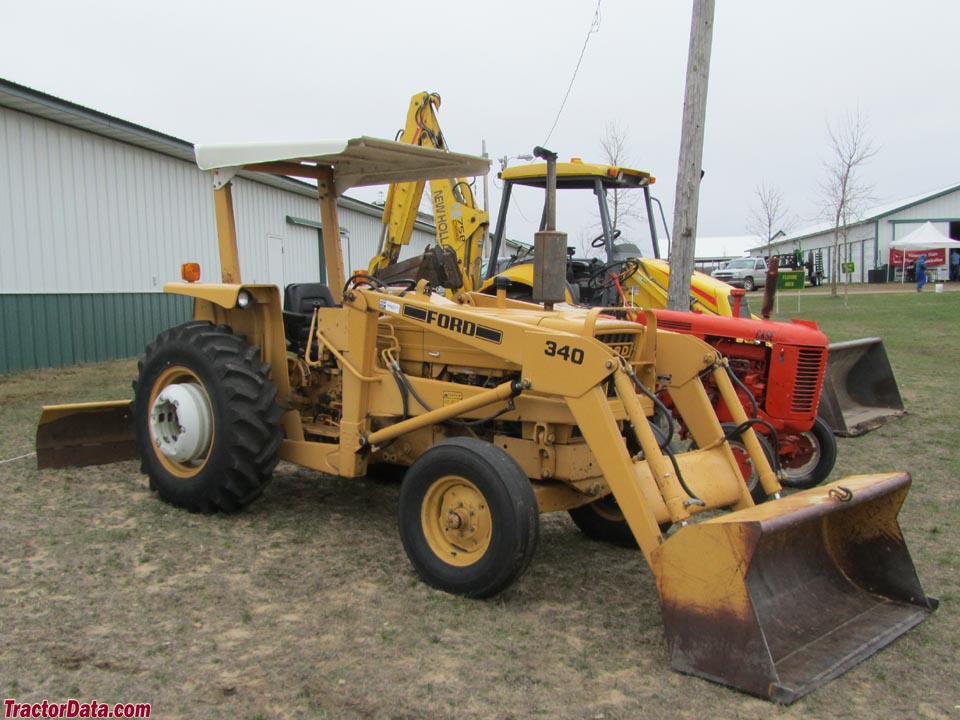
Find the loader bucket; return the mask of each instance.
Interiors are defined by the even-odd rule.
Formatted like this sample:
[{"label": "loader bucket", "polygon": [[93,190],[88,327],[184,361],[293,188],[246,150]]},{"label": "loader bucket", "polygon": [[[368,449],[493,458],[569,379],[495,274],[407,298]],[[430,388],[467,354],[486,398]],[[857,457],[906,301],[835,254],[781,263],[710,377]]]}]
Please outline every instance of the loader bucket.
[{"label": "loader bucket", "polygon": [[129,401],[116,401],[48,406],[42,408],[37,430],[36,443],[38,468],[56,468],[104,464],[136,458],[137,454]]},{"label": "loader bucket", "polygon": [[905,414],[899,390],[881,338],[863,338],[858,340],[829,344],[828,349],[828,359],[821,394],[818,414],[833,430],[837,436],[856,436],[881,426],[891,419]]},{"label": "loader bucket", "polygon": [[674,669],[734,687],[787,705],[849,669],[911,629],[937,608],[937,600],[925,596],[896,519],[911,482],[908,473],[856,476],[682,528],[655,550],[652,565],[656,574],[665,630]]}]

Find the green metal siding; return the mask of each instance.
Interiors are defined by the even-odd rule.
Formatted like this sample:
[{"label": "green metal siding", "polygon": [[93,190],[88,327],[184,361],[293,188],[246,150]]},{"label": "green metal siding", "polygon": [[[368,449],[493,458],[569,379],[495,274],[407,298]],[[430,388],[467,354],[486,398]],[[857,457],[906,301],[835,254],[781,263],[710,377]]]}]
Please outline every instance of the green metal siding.
[{"label": "green metal siding", "polygon": [[155,293],[117,293],[113,294],[0,294],[0,374],[40,368],[58,367],[141,355],[145,347],[161,330],[188,321],[192,316],[192,299],[184,296]]}]

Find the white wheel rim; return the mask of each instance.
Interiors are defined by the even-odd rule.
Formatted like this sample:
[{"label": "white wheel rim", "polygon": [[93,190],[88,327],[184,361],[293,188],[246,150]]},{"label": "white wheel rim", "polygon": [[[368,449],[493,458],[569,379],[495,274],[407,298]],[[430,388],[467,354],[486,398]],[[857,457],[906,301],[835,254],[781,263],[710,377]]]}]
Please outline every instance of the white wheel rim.
[{"label": "white wheel rim", "polygon": [[809,431],[801,434],[810,443],[813,448],[811,455],[807,462],[800,466],[796,467],[785,467],[783,468],[788,478],[803,478],[807,476],[820,461],[821,449],[818,441],[813,433]]},{"label": "white wheel rim", "polygon": [[159,393],[151,408],[150,429],[152,440],[160,452],[172,461],[183,464],[194,462],[206,456],[211,444],[213,425],[213,417],[207,396],[198,383],[176,383],[167,386]]}]

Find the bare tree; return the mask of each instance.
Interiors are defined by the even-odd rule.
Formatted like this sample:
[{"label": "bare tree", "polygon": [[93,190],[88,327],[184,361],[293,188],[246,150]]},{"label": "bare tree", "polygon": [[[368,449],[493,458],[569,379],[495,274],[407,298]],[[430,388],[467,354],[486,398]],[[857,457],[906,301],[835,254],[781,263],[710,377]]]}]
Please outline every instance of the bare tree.
[{"label": "bare tree", "polygon": [[592,238],[594,237],[591,230],[587,228],[581,227],[577,233],[576,246],[579,257],[585,258],[590,257],[597,252],[591,245]]},{"label": "bare tree", "polygon": [[749,233],[763,238],[767,245],[767,256],[772,255],[772,239],[781,231],[788,232],[787,212],[783,196],[779,189],[762,180],[755,190],[755,204],[751,203],[750,210],[751,214],[746,228]]},{"label": "bare tree", "polygon": [[830,145],[830,157],[825,163],[826,176],[821,185],[821,190],[830,219],[834,227],[834,240],[831,263],[831,296],[838,296],[837,284],[841,259],[841,241],[845,252],[847,245],[847,234],[849,225],[857,220],[872,190],[872,186],[865,184],[859,176],[859,169],[878,152],[867,132],[867,121],[858,108],[855,112],[847,111],[836,125],[826,122]]},{"label": "bare tree", "polygon": [[[643,197],[637,192],[622,191],[614,189],[610,194],[608,201],[610,210],[612,229],[624,229],[630,226],[632,220],[643,219],[643,214],[638,206]],[[603,136],[600,141],[606,163],[615,166],[627,166],[630,162],[627,152],[628,131],[613,121],[606,123]]]}]

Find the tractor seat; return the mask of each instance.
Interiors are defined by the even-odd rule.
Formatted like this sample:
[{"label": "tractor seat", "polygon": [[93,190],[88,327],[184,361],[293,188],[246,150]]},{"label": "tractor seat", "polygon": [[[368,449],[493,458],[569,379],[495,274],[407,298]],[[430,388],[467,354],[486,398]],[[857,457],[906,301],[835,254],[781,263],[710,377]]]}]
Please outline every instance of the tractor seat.
[{"label": "tractor seat", "polygon": [[306,349],[313,313],[316,308],[335,307],[333,297],[328,286],[322,283],[294,283],[286,286],[284,293],[283,315],[284,332],[291,350],[302,356]]},{"label": "tractor seat", "polygon": [[642,253],[637,245],[629,243],[623,243],[615,245],[614,244],[612,261],[621,261],[633,258],[642,257]]}]

